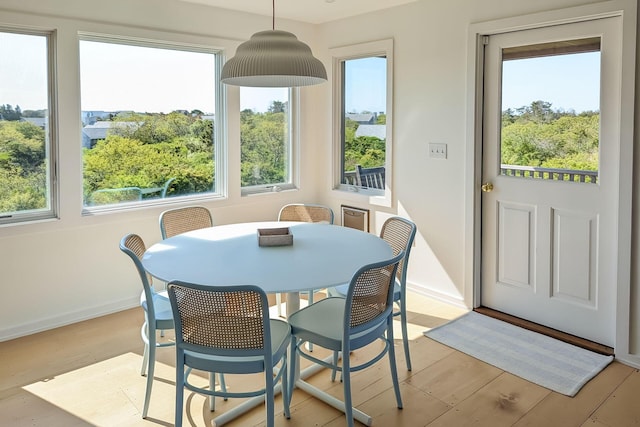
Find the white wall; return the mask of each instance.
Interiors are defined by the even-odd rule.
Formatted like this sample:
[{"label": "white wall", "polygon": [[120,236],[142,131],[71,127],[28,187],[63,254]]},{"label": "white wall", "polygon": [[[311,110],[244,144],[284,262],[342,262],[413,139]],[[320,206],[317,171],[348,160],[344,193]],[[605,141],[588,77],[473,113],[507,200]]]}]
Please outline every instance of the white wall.
[{"label": "white wall", "polygon": [[[405,216],[418,224],[418,234],[409,269],[410,287],[459,305],[469,305],[470,281],[465,274],[473,260],[465,256],[465,218],[470,207],[466,203],[468,101],[467,64],[469,24],[591,3],[578,0],[445,0],[424,0],[394,8],[317,26],[278,20],[278,28],[295,32],[331,70],[330,48],[389,38],[394,38],[394,132],[393,163],[394,201],[390,208],[369,205],[366,200],[331,190],[330,165],[332,154],[331,127],[331,83],[302,89],[301,191],[240,198],[238,170],[231,171],[228,200],[207,203],[217,224],[273,218],[282,204],[293,201],[319,201],[330,205],[339,217],[341,203],[371,209],[372,232],[377,232],[385,218],[396,213]],[[129,260],[118,251],[118,241],[126,232],[139,232],[150,244],[160,239],[157,218],[163,207],[92,217],[81,217],[79,97],[76,30],[92,31],[114,23],[126,25],[123,30],[162,35],[161,28],[175,34],[189,34],[234,46],[237,40],[247,39],[253,32],[270,27],[269,18],[167,0],[116,0],[93,4],[80,0],[0,0],[0,23],[23,24],[58,28],[61,43],[60,76],[62,189],[60,221],[0,228],[0,264],[3,285],[13,296],[0,299],[0,340],[136,305],[139,288]],[[449,152],[446,160],[428,158],[429,142],[447,143]],[[239,164],[238,135],[230,132],[229,165]],[[634,268],[632,294],[637,307],[636,273]],[[230,105],[237,104],[237,91],[229,90]],[[10,12],[15,11],[37,11],[43,15]],[[634,249],[637,253],[638,238],[634,236]],[[230,115],[230,124],[239,118]]]}]

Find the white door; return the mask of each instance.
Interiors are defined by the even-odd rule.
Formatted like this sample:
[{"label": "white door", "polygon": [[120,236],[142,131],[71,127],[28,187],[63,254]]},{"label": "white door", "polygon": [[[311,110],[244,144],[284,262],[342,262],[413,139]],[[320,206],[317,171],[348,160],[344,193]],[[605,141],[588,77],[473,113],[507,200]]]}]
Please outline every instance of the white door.
[{"label": "white door", "polygon": [[[482,230],[482,268],[481,305],[613,347],[615,334],[616,264],[620,131],[621,18],[608,18],[490,36],[486,39],[484,77]],[[589,102],[582,97],[596,96],[594,109]],[[539,95],[532,98],[517,98],[530,92]],[[519,99],[523,101],[524,108],[512,107]]]}]

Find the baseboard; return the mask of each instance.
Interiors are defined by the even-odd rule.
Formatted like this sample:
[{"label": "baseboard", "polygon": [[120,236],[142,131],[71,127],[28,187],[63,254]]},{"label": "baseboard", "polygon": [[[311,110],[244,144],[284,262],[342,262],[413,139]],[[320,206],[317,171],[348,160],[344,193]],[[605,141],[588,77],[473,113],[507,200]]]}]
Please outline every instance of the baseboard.
[{"label": "baseboard", "polygon": [[16,326],[0,329],[0,342],[14,339],[44,331],[95,318],[121,311],[139,306],[139,298],[128,298],[103,305],[88,307],[79,310],[45,318],[35,319],[33,321]]},{"label": "baseboard", "polygon": [[454,297],[450,295],[428,289],[421,286],[415,283],[408,282],[407,283],[407,290],[418,294],[456,307],[465,309],[469,309],[469,307],[465,305],[464,300],[461,298]]},{"label": "baseboard", "polygon": [[523,319],[498,311],[485,307],[480,307],[473,309],[478,313],[504,321],[515,325],[568,343],[604,355],[614,355],[614,349],[610,347],[579,337],[566,333]]}]

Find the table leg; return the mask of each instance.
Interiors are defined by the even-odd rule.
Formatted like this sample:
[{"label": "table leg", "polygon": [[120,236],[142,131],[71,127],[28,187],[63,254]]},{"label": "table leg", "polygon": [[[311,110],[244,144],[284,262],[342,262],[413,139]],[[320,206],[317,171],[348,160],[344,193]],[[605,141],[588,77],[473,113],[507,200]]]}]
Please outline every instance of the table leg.
[{"label": "table leg", "polygon": [[291,293],[287,293],[286,314],[287,316],[291,313],[298,311],[300,308],[300,296],[298,292],[289,292]]}]

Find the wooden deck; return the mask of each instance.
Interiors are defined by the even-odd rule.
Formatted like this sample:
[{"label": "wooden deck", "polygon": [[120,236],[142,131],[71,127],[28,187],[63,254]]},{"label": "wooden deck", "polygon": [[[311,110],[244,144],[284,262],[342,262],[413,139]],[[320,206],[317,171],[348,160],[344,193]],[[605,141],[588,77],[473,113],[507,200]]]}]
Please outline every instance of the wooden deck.
[{"label": "wooden deck", "polygon": [[[404,409],[396,410],[386,357],[372,367],[353,375],[354,405],[374,416],[374,426],[544,426],[613,426],[618,427],[640,425],[640,372],[615,361],[571,399],[523,380],[424,337],[421,332],[463,314],[462,310],[411,293],[409,300],[411,345],[414,370],[406,372],[401,345],[396,346]],[[22,427],[27,426],[67,427],[74,426],[168,426],[173,424],[174,404],[174,353],[172,348],[160,350],[148,420],[143,420],[140,415],[146,379],[139,374],[142,357],[139,330],[143,315],[139,308],[10,341],[0,343],[0,426]],[[339,412],[298,390],[293,395],[291,420],[283,419],[280,398],[276,400],[276,426],[345,426],[344,416]],[[185,391],[185,426],[209,426],[211,417],[204,397]],[[341,383],[331,383],[328,371],[322,371],[311,378],[311,382],[339,398],[342,394]],[[260,406],[250,413],[227,425],[234,427],[264,425],[264,408]],[[239,387],[251,379],[228,375],[227,382],[231,387]],[[223,411],[237,404],[237,399],[217,403],[217,411]],[[353,359],[359,359],[362,349],[352,354]]]}]

